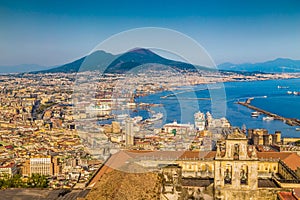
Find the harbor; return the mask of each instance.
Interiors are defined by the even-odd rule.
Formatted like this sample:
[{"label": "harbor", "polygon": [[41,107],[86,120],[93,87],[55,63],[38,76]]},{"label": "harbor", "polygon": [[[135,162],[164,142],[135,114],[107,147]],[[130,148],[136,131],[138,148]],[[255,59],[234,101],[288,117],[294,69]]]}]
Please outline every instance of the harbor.
[{"label": "harbor", "polygon": [[[255,111],[233,102],[239,101],[245,101],[253,96],[255,101],[251,101],[251,105],[261,108],[265,110],[287,118],[295,118],[300,119],[299,109],[300,105],[299,96],[285,94],[288,89],[278,89],[277,85],[289,86],[289,90],[296,91],[300,90],[298,87],[300,79],[290,79],[288,80],[273,80],[264,82],[264,87],[257,91],[257,87],[260,87],[261,82],[237,82],[223,83],[226,90],[227,107],[226,114],[222,112],[222,108],[215,113],[216,117],[220,118],[224,116],[235,126],[242,127],[244,123],[246,127],[258,127],[267,129],[271,132],[275,132],[277,130],[282,130],[283,136],[286,137],[293,137],[300,133],[298,129],[300,126],[290,126],[282,121],[270,118],[262,118],[267,116],[262,114],[255,117],[250,115]],[[137,106],[142,103],[147,104],[164,104],[160,107],[156,108],[148,107],[152,110],[164,113],[164,123],[171,123],[175,120],[179,123],[187,123],[193,121],[193,115],[189,114],[197,112],[198,108],[204,112],[211,111],[212,102],[222,105],[224,102],[222,98],[211,98],[209,90],[201,91],[203,85],[194,86],[193,91],[196,91],[195,94],[184,94],[173,97],[162,98],[160,97],[188,90],[193,90],[189,88],[179,88],[176,90],[159,92],[135,99]],[[131,116],[141,115],[146,120],[151,115],[146,107],[144,111],[140,112],[140,109]],[[185,98],[207,98],[207,100],[188,100]],[[185,112],[177,113],[182,108],[184,108]],[[213,84],[208,86],[210,88],[217,88]],[[215,89],[214,92],[219,93],[222,89],[218,90]],[[236,117],[238,111],[239,117]]]},{"label": "harbor", "polygon": [[248,108],[265,115],[274,119],[275,120],[280,120],[287,124],[291,126],[300,126],[300,120],[296,118],[287,118],[270,112],[254,106],[250,104],[252,99],[254,98],[249,98],[244,102],[238,101],[237,104],[242,105]]}]

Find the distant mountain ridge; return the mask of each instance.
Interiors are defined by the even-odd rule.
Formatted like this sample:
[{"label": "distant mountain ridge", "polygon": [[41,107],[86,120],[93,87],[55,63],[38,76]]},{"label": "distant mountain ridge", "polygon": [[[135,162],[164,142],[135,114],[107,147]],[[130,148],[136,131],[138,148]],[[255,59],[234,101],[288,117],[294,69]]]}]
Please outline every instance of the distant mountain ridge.
[{"label": "distant mountain ridge", "polygon": [[269,61],[257,63],[249,63],[237,64],[229,63],[229,62],[218,65],[218,69],[221,70],[241,71],[244,72],[251,72],[258,71],[256,72],[275,73],[281,73],[285,72],[287,73],[300,72],[300,60],[294,60],[286,58],[277,58],[277,59]]},{"label": "distant mountain ridge", "polygon": [[21,73],[34,71],[41,70],[46,70],[54,67],[51,67],[43,66],[35,64],[22,64],[18,65],[12,65],[0,66],[0,73]]}]

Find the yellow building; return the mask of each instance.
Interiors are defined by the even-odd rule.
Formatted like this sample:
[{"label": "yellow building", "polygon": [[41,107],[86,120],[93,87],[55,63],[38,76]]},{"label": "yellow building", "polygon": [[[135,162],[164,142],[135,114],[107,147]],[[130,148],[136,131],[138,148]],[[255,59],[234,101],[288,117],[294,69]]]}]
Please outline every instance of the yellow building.
[{"label": "yellow building", "polygon": [[[234,199],[277,200],[277,194],[281,191],[290,191],[295,188],[300,188],[300,157],[296,153],[286,152],[257,152],[255,146],[248,145],[248,140],[245,134],[237,129],[230,134],[226,136],[225,140],[217,143],[217,150],[208,152],[198,151],[132,151],[134,150],[121,151],[111,156],[107,163],[110,168],[117,169],[126,163],[133,162],[147,169],[153,169],[168,165],[175,166],[179,166],[181,175],[174,173],[175,178],[181,177],[182,181],[175,183],[177,184],[182,183],[182,187],[176,187],[170,190],[165,191],[179,195],[184,191],[179,188],[188,188],[188,193],[195,194],[210,188],[211,193],[201,194],[202,196],[209,195],[211,199],[228,200]],[[100,170],[99,173],[105,173]]]},{"label": "yellow building", "polygon": [[22,164],[21,168],[21,172],[23,176],[30,176],[33,174],[39,174],[49,176],[57,175],[61,173],[61,167],[58,162],[58,158],[49,156],[45,157],[35,157],[28,159]]}]

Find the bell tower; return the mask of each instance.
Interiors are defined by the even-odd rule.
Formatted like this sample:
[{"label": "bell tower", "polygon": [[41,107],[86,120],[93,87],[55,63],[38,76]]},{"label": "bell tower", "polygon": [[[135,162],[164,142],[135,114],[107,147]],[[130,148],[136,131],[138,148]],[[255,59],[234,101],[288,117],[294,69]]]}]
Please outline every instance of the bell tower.
[{"label": "bell tower", "polygon": [[217,151],[215,159],[215,176],[214,183],[215,189],[216,199],[234,199],[234,197],[229,195],[234,193],[238,194],[247,190],[256,190],[258,186],[258,182],[257,177],[258,174],[257,169],[258,165],[258,161],[255,148],[248,147],[248,140],[245,134],[238,129],[234,129],[232,133],[228,135],[225,140],[225,144],[222,149],[221,145],[217,145]]}]

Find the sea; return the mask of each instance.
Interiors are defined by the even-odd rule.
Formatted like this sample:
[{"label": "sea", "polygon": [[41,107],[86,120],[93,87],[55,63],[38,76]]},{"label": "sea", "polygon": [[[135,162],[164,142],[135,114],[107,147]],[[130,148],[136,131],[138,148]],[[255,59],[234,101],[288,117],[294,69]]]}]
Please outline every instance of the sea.
[{"label": "sea", "polygon": [[161,126],[167,123],[171,123],[175,121],[178,123],[194,123],[194,113],[200,111],[205,113],[210,112],[214,118],[226,117],[230,121],[231,125],[236,127],[257,128],[267,129],[269,133],[273,133],[278,130],[282,132],[282,137],[300,137],[300,131],[296,131],[297,126],[290,126],[279,120],[265,121],[261,119],[265,116],[263,114],[256,118],[251,117],[252,110],[236,103],[238,101],[244,101],[249,98],[253,98],[251,104],[255,106],[284,117],[300,119],[300,96],[287,94],[287,91],[300,91],[300,79],[276,79],[276,80],[231,82],[219,83],[215,83],[203,85],[186,86],[167,91],[159,92],[150,95],[137,98],[135,102],[161,104],[161,106],[151,108],[147,110],[138,110],[129,114],[133,117],[139,115],[145,119],[151,117],[153,113],[162,112],[164,116],[159,125]]}]

